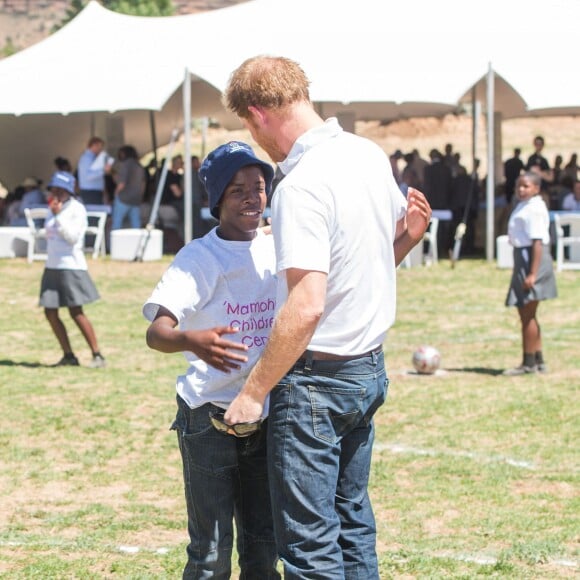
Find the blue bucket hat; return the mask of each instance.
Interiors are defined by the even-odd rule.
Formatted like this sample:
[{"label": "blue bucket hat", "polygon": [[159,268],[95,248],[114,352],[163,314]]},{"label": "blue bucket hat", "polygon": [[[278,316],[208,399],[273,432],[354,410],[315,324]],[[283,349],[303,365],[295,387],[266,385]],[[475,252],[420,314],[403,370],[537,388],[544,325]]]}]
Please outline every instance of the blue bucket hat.
[{"label": "blue bucket hat", "polygon": [[241,168],[251,165],[257,165],[263,170],[266,184],[266,194],[270,194],[271,186],[274,175],[274,171],[271,165],[259,159],[248,144],[238,141],[231,141],[211,151],[203,162],[199,171],[199,176],[208,194],[210,214],[219,220],[219,212],[217,207],[226,188],[234,176]]},{"label": "blue bucket hat", "polygon": [[64,171],[56,171],[52,176],[47,186],[48,189],[55,187],[61,188],[67,191],[72,194],[76,193],[75,192],[75,177],[71,173]]}]

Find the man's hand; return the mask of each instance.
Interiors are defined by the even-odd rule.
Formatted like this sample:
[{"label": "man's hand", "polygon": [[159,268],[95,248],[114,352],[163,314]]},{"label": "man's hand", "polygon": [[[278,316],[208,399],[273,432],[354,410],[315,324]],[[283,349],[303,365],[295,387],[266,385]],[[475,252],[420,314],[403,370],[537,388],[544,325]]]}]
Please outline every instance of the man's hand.
[{"label": "man's hand", "polygon": [[395,264],[398,266],[409,252],[423,239],[424,234],[429,226],[431,215],[431,208],[424,194],[418,190],[410,187],[407,194],[407,210],[406,215],[397,222],[396,236],[394,242]]},{"label": "man's hand", "polygon": [[240,423],[244,423],[258,421],[262,416],[264,404],[264,401],[255,398],[246,392],[242,392],[233,400],[224,416],[225,422],[231,425]]},{"label": "man's hand", "polygon": [[421,240],[429,225],[432,213],[431,208],[424,194],[419,190],[410,187],[408,190],[407,199],[408,205],[406,218],[407,230],[410,237],[417,241]]}]

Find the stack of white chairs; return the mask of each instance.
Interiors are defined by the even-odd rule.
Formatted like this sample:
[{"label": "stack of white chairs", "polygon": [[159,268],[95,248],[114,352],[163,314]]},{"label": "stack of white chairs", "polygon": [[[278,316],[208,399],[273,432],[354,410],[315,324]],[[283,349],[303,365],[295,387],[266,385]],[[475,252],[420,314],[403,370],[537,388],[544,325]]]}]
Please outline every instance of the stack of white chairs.
[{"label": "stack of white chairs", "polygon": [[435,217],[431,217],[430,225],[424,235],[422,241],[418,243],[404,259],[401,265],[408,268],[418,265],[427,265],[436,264],[438,260],[437,238],[439,222],[439,218]]},{"label": "stack of white chairs", "polygon": [[567,215],[560,213],[554,213],[554,224],[556,235],[556,263],[557,271],[576,269],[580,269],[580,213],[571,213]]},{"label": "stack of white chairs", "polygon": [[24,211],[26,220],[30,233],[30,241],[28,245],[27,260],[30,263],[36,260],[47,260],[46,245],[46,231],[44,227],[44,222],[49,212],[48,208],[42,207],[38,208],[25,208]]},{"label": "stack of white chairs", "polygon": [[93,259],[98,258],[100,254],[103,258],[106,254],[105,227],[108,213],[104,211],[87,211],[87,217],[88,225],[85,237],[85,244],[84,248],[86,253],[90,253]]}]

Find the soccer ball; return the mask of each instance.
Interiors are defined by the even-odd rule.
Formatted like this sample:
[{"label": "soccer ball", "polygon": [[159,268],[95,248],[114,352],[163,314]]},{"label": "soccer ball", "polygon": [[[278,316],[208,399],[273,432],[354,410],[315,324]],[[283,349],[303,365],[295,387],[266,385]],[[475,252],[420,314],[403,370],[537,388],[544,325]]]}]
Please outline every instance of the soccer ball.
[{"label": "soccer ball", "polygon": [[416,371],[421,374],[434,374],[440,366],[441,358],[439,351],[435,348],[431,346],[421,346],[413,353],[412,362]]}]

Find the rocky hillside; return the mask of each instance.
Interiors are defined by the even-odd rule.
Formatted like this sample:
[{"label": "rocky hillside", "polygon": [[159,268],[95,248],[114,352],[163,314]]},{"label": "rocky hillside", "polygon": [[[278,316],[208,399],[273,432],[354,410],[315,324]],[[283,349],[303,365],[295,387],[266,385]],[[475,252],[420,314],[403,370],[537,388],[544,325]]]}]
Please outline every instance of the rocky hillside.
[{"label": "rocky hillside", "polygon": [[[50,34],[55,24],[59,24],[65,18],[67,9],[71,4],[70,0],[0,0],[0,58],[15,50],[20,50],[38,42]],[[239,3],[247,0],[172,0],[177,14],[186,14],[216,9]]]}]

